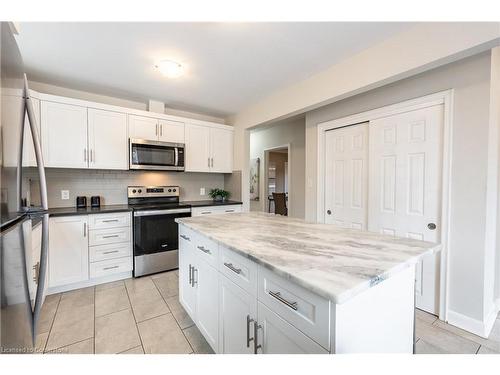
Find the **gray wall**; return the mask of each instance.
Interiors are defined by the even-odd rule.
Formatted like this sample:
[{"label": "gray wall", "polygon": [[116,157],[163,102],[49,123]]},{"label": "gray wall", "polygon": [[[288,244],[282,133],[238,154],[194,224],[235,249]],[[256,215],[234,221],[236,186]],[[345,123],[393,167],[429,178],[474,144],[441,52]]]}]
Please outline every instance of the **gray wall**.
[{"label": "gray wall", "polygon": [[[89,198],[93,195],[100,195],[103,200],[100,204],[125,204],[127,200],[127,185],[177,185],[181,187],[180,196],[181,200],[197,200],[210,199],[207,194],[211,188],[224,188],[224,174],[192,173],[129,171],[92,170],[76,169],[64,169],[46,168],[49,207],[71,207],[76,205],[76,196],[83,195]],[[35,170],[30,170],[29,176],[32,180],[32,197],[39,196],[37,185],[38,178]],[[61,200],[61,190],[70,190],[70,200]],[[200,187],[206,187],[205,196],[200,196]]]},{"label": "gray wall", "polygon": [[451,190],[451,231],[449,248],[450,254],[449,283],[450,288],[449,301],[449,309],[474,319],[483,320],[484,267],[485,223],[488,139],[490,62],[490,52],[465,59],[398,82],[324,107],[306,114],[306,169],[307,173],[306,204],[306,219],[316,221],[317,123],[339,118],[437,92],[454,88],[452,173]]},{"label": "gray wall", "polygon": [[305,194],[304,190],[305,184],[305,122],[303,118],[293,120],[283,121],[265,129],[252,131],[250,135],[250,158],[260,158],[260,202],[251,201],[251,210],[266,211],[265,180],[264,150],[275,147],[290,144],[290,150],[289,161],[290,165],[289,188],[289,216],[300,218],[304,218],[305,214]]}]

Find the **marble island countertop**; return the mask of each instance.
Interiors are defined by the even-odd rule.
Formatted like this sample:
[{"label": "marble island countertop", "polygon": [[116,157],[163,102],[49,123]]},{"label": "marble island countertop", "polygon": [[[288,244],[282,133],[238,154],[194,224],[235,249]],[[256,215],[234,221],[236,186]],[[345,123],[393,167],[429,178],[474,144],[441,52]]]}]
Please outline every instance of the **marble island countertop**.
[{"label": "marble island countertop", "polygon": [[441,250],[441,245],[427,242],[347,229],[331,225],[308,223],[303,220],[290,218],[272,214],[254,212],[175,219],[177,222],[239,253],[284,277],[338,304],[342,303],[404,269],[418,262],[423,256]]}]

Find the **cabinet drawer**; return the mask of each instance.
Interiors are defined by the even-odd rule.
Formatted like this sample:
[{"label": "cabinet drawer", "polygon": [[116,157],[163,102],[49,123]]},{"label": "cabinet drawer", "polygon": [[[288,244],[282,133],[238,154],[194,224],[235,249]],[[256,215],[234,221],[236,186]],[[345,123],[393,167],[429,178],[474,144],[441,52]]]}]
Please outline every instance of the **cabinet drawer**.
[{"label": "cabinet drawer", "polygon": [[119,227],[126,227],[130,226],[131,218],[131,212],[118,212],[120,213],[98,214],[89,215],[89,229],[103,229]]},{"label": "cabinet drawer", "polygon": [[132,270],[132,256],[126,257],[90,263],[90,278],[97,278],[114,274],[130,271]]},{"label": "cabinet drawer", "polygon": [[89,245],[91,246],[109,244],[124,242],[129,242],[131,229],[128,226],[123,228],[101,229],[89,231]]},{"label": "cabinet drawer", "polygon": [[200,207],[193,207],[191,210],[192,216],[199,216],[217,214],[223,214],[237,212],[241,212],[241,207],[240,203],[235,205],[216,206]]},{"label": "cabinet drawer", "polygon": [[105,245],[91,246],[89,249],[89,258],[90,262],[94,262],[124,257],[133,255],[132,254],[131,244],[127,242],[122,243]]},{"label": "cabinet drawer", "polygon": [[219,267],[219,271],[239,286],[253,295],[257,296],[257,264],[246,258],[220,245]]},{"label": "cabinet drawer", "polygon": [[329,330],[330,321],[329,317],[330,305],[329,300],[315,294],[285,279],[280,277],[263,267],[259,265],[258,288],[258,299],[284,319],[328,350],[330,347],[329,336],[330,328]]},{"label": "cabinet drawer", "polygon": [[207,263],[211,265],[217,269],[217,265],[219,251],[219,247],[218,243],[207,238],[203,236],[194,236],[194,246],[196,253],[199,258],[204,259]]}]

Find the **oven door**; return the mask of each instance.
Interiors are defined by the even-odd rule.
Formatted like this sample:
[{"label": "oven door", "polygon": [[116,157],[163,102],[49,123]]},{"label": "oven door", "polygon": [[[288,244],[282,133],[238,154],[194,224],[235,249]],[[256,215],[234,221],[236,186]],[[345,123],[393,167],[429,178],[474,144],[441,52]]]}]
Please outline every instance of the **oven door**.
[{"label": "oven door", "polygon": [[167,170],[184,171],[184,145],[180,144],[136,139],[130,139],[129,169],[152,170]]},{"label": "oven door", "polygon": [[134,228],[134,256],[140,256],[169,251],[178,250],[178,225],[175,221],[175,218],[192,216],[189,208],[182,208],[180,209],[142,211],[138,211],[134,212],[134,218],[133,222]]}]

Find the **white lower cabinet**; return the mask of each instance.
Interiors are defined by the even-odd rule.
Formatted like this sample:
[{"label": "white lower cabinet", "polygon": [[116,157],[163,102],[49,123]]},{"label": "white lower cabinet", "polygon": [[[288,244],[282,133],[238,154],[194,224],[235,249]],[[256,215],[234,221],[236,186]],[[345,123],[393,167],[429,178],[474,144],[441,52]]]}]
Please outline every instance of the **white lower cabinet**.
[{"label": "white lower cabinet", "polygon": [[253,333],[253,324],[254,320],[257,316],[257,299],[253,296],[222,275],[220,275],[219,290],[219,304],[220,308],[219,319],[219,336],[220,344],[219,348],[221,353],[232,354],[249,354],[254,353]]},{"label": "white lower cabinet", "polygon": [[88,219],[87,215],[77,215],[79,216],[56,217],[49,220],[49,287],[52,288],[84,281],[88,280],[89,276],[88,228]]},{"label": "white lower cabinet", "polygon": [[262,303],[258,301],[258,324],[257,335],[258,353],[271,354],[326,354],[329,352],[323,348],[296,328],[268,308]]},{"label": "white lower cabinet", "polygon": [[48,260],[49,278],[49,293],[64,291],[130,277],[133,266],[132,261],[131,222],[131,212],[91,215],[79,215],[55,217],[51,217],[49,221],[49,256]]}]

